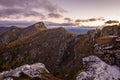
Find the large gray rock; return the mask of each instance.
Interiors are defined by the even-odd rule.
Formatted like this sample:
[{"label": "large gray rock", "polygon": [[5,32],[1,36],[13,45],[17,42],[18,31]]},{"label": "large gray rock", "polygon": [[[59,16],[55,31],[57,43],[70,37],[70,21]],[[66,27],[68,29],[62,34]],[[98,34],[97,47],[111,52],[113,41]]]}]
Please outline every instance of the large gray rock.
[{"label": "large gray rock", "polygon": [[97,57],[95,56],[91,56],[83,58],[83,63],[85,70],[86,71],[81,72],[76,78],[76,80],[120,80],[120,68],[116,66],[111,66],[107,64]]},{"label": "large gray rock", "polygon": [[43,77],[41,75],[41,73],[48,73],[50,72],[46,69],[44,64],[40,63],[35,63],[37,64],[29,65],[24,65],[17,68],[13,70],[7,71],[5,71],[1,73],[0,72],[0,76],[4,76],[6,78],[3,80],[14,80],[10,77],[20,77],[22,72],[24,74],[31,78],[38,77],[39,78]]}]

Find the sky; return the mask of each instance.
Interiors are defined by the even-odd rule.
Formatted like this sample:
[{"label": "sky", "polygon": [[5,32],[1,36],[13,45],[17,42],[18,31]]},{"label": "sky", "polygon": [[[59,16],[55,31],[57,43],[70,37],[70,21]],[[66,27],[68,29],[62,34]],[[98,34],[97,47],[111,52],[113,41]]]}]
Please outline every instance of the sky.
[{"label": "sky", "polygon": [[119,11],[120,5],[120,0],[0,0],[0,25],[9,24],[23,24],[23,25],[28,23],[28,24],[36,22],[43,21],[47,23],[72,23],[78,26],[99,26],[103,25],[105,21],[112,20],[116,20],[120,21],[120,9]]}]

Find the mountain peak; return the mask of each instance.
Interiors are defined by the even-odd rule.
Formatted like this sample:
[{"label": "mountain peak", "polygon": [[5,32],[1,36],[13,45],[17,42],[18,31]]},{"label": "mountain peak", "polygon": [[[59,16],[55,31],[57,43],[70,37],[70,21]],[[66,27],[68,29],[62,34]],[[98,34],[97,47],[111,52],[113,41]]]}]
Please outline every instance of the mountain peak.
[{"label": "mountain peak", "polygon": [[47,29],[43,22],[40,22],[36,23],[32,25],[25,28],[24,29],[22,34],[21,35],[21,36],[25,36],[35,32],[38,31],[42,31]]},{"label": "mountain peak", "polygon": [[30,27],[35,28],[40,30],[44,30],[47,29],[44,23],[42,22],[38,22],[28,27],[29,28]]}]

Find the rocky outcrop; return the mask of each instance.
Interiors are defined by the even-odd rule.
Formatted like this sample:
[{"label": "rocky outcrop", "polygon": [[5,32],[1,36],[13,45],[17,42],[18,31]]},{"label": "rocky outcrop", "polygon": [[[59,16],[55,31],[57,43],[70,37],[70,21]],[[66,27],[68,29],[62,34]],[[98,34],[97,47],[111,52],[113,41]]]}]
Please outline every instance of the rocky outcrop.
[{"label": "rocky outcrop", "polygon": [[101,38],[101,30],[96,28],[96,30],[89,30],[87,33],[87,35],[94,41],[92,42],[96,42],[96,41],[100,36]]},{"label": "rocky outcrop", "polygon": [[120,36],[120,26],[114,25],[112,26],[106,26],[101,29],[91,30],[87,32],[87,36],[88,35],[93,39],[94,43],[98,38],[106,36]]},{"label": "rocky outcrop", "polygon": [[26,36],[38,31],[42,31],[47,29],[44,23],[43,22],[40,22],[36,23],[23,29],[23,30],[19,37],[21,37]]},{"label": "rocky outcrop", "polygon": [[94,44],[95,49],[94,51],[97,56],[107,63],[111,65],[115,65],[120,66],[120,53],[119,55],[120,51],[120,26],[104,26],[102,30],[98,30],[100,29],[96,30],[88,31],[88,34],[92,39],[95,45]]},{"label": "rocky outcrop", "polygon": [[[25,78],[32,78],[30,79],[35,78],[42,79],[42,75],[40,74],[44,73],[48,73],[50,72],[46,69],[44,64],[40,63],[35,63],[37,64],[28,65],[24,65],[12,70],[8,71],[7,71],[0,73],[0,76],[3,76],[3,79],[1,80],[15,80],[13,79],[23,77],[23,75],[27,77]],[[22,80],[22,78],[20,79]]]},{"label": "rocky outcrop", "polygon": [[96,43],[95,46],[95,51],[96,55],[102,59],[102,60],[111,65],[116,65],[120,67],[120,44],[119,37],[117,36],[106,36],[99,38]]},{"label": "rocky outcrop", "polygon": [[120,36],[120,26],[108,26],[104,27],[101,31],[101,35],[99,36],[110,36],[108,35]]},{"label": "rocky outcrop", "polygon": [[111,66],[107,64],[97,57],[95,56],[91,56],[83,58],[84,71],[82,72],[78,75],[77,74],[76,80],[120,80],[120,68],[119,68],[116,66]]}]

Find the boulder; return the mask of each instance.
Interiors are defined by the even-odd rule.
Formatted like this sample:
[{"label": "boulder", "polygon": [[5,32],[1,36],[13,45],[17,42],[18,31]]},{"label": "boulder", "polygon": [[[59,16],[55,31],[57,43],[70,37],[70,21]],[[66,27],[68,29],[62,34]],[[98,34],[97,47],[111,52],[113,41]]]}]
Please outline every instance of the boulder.
[{"label": "boulder", "polygon": [[116,66],[111,66],[107,64],[97,57],[95,56],[91,56],[83,58],[84,71],[79,74],[76,78],[76,80],[120,80],[120,68]]},{"label": "boulder", "polygon": [[50,72],[46,69],[44,64],[40,63],[35,63],[37,64],[28,65],[24,65],[17,68],[9,71],[5,71],[1,73],[0,72],[0,76],[3,76],[4,78],[4,80],[15,80],[11,78],[15,77],[18,78],[22,76],[23,75],[25,75],[30,78],[34,78],[39,77],[37,78],[42,78],[42,75],[40,74],[44,73],[48,73]]}]

